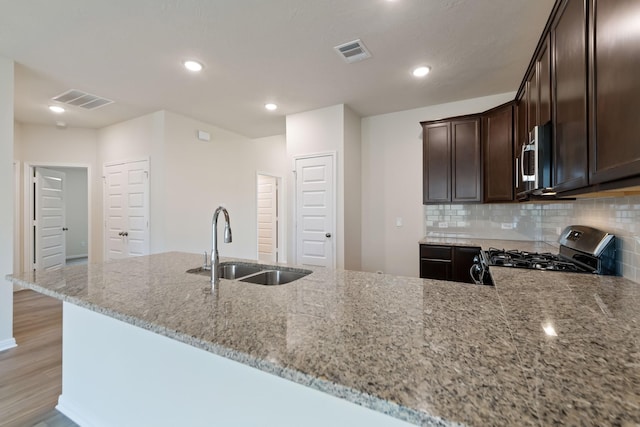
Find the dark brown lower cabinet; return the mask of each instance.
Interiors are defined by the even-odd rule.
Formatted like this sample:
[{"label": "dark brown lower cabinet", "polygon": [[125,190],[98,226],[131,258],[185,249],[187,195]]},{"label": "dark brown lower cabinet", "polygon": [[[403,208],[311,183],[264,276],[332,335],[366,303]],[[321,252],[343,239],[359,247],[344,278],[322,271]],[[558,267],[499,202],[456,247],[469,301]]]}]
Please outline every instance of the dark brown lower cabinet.
[{"label": "dark brown lower cabinet", "polygon": [[469,271],[473,263],[473,258],[480,253],[480,247],[469,247],[438,245],[420,244],[420,277],[423,278],[472,283]]},{"label": "dark brown lower cabinet", "polygon": [[470,272],[471,267],[473,264],[473,260],[479,253],[481,249],[478,247],[453,247],[452,273],[451,280],[459,282],[472,283]]}]

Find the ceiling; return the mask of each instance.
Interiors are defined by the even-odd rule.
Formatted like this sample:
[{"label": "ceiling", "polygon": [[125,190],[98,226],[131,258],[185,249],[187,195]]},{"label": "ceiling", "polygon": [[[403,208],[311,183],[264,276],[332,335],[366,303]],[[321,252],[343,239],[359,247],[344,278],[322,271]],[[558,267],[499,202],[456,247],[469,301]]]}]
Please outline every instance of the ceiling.
[{"label": "ceiling", "polygon": [[[345,103],[363,117],[517,90],[554,2],[548,0],[95,0],[0,0],[0,54],[16,61],[15,117],[18,122],[51,125],[62,119],[68,126],[98,128],[163,109],[179,113],[253,138],[285,133],[285,115]],[[47,110],[51,98],[70,89],[77,89],[116,101],[91,112],[72,107],[59,116]],[[360,38],[372,54],[372,58],[347,65],[332,47]],[[181,62],[192,57],[206,66],[198,75],[185,71]],[[433,71],[421,80],[411,76],[411,70],[419,65],[430,65]],[[263,108],[266,102],[277,102],[279,109],[272,112]]]}]

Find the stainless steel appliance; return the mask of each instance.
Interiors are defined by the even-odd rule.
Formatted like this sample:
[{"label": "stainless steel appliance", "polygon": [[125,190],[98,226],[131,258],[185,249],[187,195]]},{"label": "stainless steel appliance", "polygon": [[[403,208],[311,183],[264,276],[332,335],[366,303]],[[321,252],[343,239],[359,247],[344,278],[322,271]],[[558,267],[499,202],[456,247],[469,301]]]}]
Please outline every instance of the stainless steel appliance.
[{"label": "stainless steel appliance", "polygon": [[521,178],[524,184],[525,190],[523,194],[529,194],[540,195],[551,190],[552,184],[552,155],[551,132],[551,121],[544,125],[536,126],[530,134],[530,142],[522,146],[522,150],[520,159],[521,165]]},{"label": "stainless steel appliance", "polygon": [[489,270],[489,264],[486,257],[487,256],[485,251],[480,251],[480,254],[474,257],[474,262],[470,269],[469,273],[473,283],[480,285],[488,285],[493,286],[494,284],[492,277]]},{"label": "stainless steel appliance", "polygon": [[491,284],[490,266],[497,266],[543,270],[608,275],[616,275],[616,259],[615,236],[609,233],[587,226],[573,225],[565,228],[558,239],[560,246],[558,254],[546,253],[535,253],[523,251],[492,248],[481,252],[480,256],[474,259],[474,265],[469,273],[476,284]]}]

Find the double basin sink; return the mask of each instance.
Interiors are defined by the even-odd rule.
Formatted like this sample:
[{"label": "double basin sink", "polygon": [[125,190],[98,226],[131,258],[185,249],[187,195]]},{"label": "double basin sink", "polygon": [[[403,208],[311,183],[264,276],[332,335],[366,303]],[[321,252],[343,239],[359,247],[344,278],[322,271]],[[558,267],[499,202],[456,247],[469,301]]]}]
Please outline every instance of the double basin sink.
[{"label": "double basin sink", "polygon": [[[221,278],[263,285],[282,285],[299,279],[311,273],[310,270],[274,267],[266,265],[238,262],[224,262],[219,265],[220,278]],[[207,276],[211,276],[211,271],[202,267],[187,270],[187,273],[198,274]]]}]

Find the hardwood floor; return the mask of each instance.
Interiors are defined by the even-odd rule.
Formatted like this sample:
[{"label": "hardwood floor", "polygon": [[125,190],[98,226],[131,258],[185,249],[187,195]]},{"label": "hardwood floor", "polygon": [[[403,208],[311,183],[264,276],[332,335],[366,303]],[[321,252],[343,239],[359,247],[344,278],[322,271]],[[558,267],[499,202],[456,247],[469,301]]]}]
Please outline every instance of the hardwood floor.
[{"label": "hardwood floor", "polygon": [[29,426],[76,426],[54,409],[61,391],[62,359],[62,303],[58,300],[27,290],[14,293],[14,336],[19,346],[0,353],[0,426],[6,427]]}]

